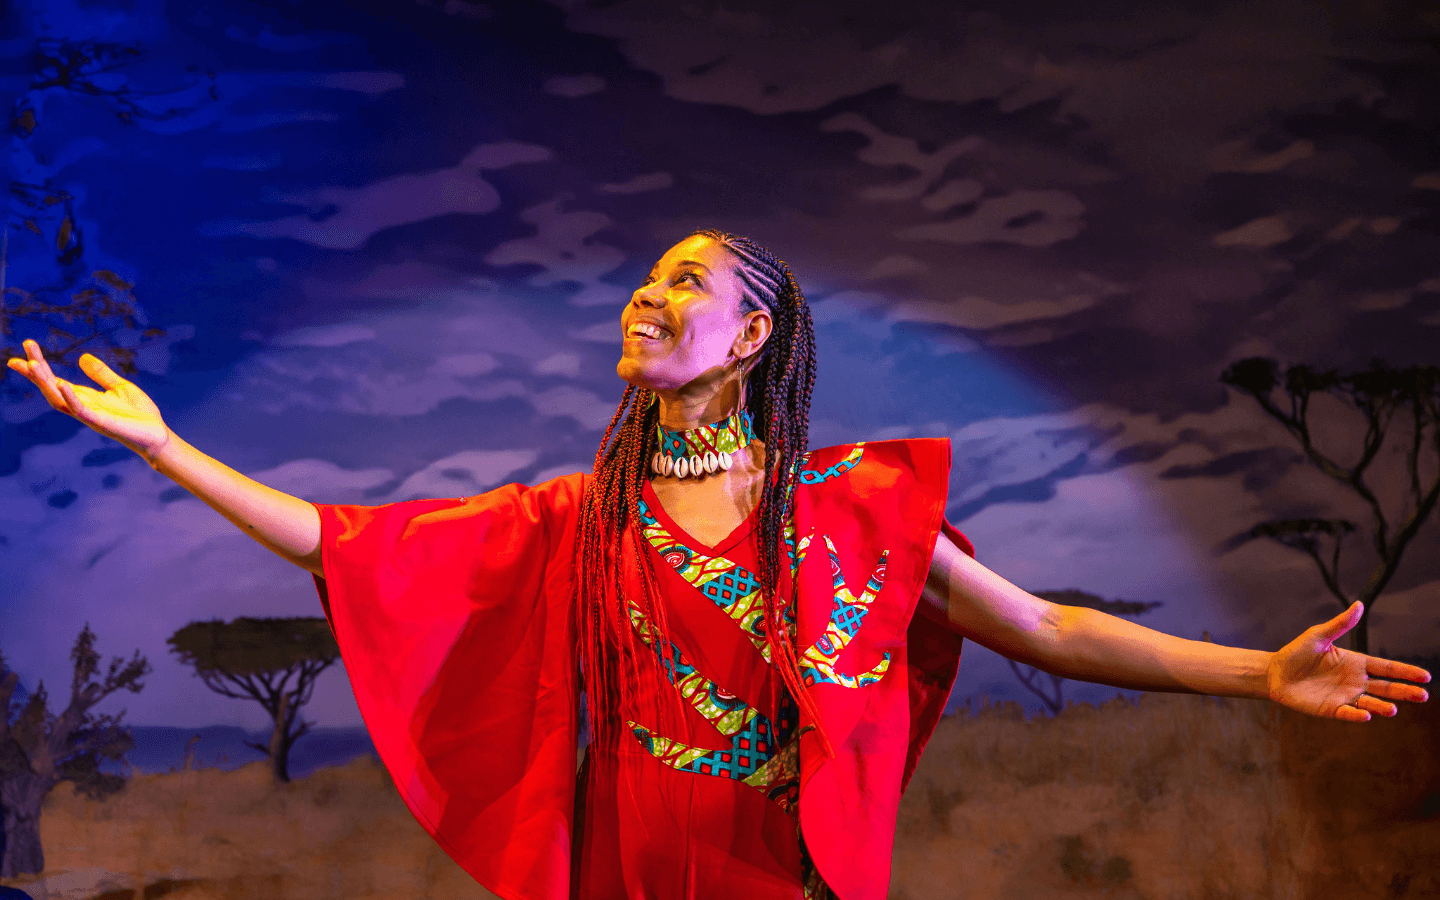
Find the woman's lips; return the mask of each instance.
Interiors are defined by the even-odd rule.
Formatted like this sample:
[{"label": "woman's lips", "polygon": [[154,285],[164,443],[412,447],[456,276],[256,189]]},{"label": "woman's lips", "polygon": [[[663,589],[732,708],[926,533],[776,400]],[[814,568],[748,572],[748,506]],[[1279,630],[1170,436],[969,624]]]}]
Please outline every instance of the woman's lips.
[{"label": "woman's lips", "polygon": [[641,322],[632,324],[626,335],[626,339],[654,340],[659,341],[668,338],[671,334],[665,329],[652,323]]}]

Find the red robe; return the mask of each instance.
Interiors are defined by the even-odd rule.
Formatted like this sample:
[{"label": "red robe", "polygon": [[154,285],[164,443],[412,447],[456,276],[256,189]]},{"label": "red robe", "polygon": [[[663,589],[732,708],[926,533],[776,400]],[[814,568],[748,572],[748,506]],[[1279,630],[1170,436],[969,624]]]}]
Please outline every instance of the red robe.
[{"label": "red robe", "polygon": [[[570,897],[801,897],[805,853],[793,824],[795,786],[803,843],[824,881],[841,900],[881,900],[887,893],[898,799],[945,705],[958,665],[960,638],[914,613],[940,529],[969,553],[969,542],[942,520],[949,473],[949,441],[908,439],[814,450],[805,465],[793,512],[797,639],[805,680],[835,754],[827,758],[808,720],[781,726],[792,711],[771,705],[768,669],[732,598],[755,566],[751,522],[713,548],[702,547],[677,528],[647,490],[651,541],[679,666],[663,669],[656,654],[648,691],[693,691],[685,723],[661,725],[635,712],[634,741],[592,750],[580,828],[576,828],[577,654],[573,615],[573,549],[586,476],[572,474],[532,488],[512,484],[470,499],[414,501],[378,507],[320,505],[325,579],[317,581],[366,725],[405,802],[429,833],[480,883],[509,900]],[[745,749],[769,736],[798,742],[796,783],[789,788],[768,775],[784,767],[776,758],[763,773]],[[739,566],[696,567],[687,553]]]}]

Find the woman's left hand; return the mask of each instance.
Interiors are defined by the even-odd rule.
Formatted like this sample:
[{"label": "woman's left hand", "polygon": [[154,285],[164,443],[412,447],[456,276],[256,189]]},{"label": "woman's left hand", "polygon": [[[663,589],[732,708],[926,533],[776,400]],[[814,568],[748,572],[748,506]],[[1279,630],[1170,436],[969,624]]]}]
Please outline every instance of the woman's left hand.
[{"label": "woman's left hand", "polygon": [[1268,667],[1267,678],[1271,700],[1306,714],[1355,722],[1367,722],[1373,714],[1393,717],[1398,711],[1394,701],[1424,702],[1429,694],[1419,686],[1388,680],[1395,679],[1424,683],[1430,681],[1430,673],[1419,667],[1335,647],[1335,642],[1358,623],[1365,608],[1359,601],[1330,621],[1311,627],[1274,654]]}]

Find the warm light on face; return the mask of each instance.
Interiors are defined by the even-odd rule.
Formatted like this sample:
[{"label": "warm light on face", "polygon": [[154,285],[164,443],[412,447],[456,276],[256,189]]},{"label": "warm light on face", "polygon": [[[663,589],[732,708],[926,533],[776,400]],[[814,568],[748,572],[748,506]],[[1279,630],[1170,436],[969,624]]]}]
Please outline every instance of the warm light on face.
[{"label": "warm light on face", "polygon": [[623,349],[616,373],[632,384],[658,391],[677,390],[698,382],[717,381],[736,363],[734,349],[749,317],[740,313],[743,285],[735,272],[735,257],[721,244],[698,234],[678,243],[662,256],[622,312]]}]

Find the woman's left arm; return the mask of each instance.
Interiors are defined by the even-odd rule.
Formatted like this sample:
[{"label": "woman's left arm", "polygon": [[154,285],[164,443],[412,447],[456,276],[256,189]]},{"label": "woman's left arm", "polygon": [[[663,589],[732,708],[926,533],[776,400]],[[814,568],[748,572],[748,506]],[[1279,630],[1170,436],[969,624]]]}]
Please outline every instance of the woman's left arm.
[{"label": "woman's left arm", "polygon": [[1429,696],[1423,688],[1387,679],[1428,682],[1430,677],[1424,669],[1339,648],[1334,643],[1357,623],[1363,608],[1358,602],[1336,618],[1311,628],[1275,653],[1229,647],[1168,635],[1092,609],[1054,604],[1025,592],[972,559],[942,534],[938,540],[924,591],[921,613],[1005,656],[1064,677],[1141,690],[1197,693],[1269,699],[1308,714],[1364,722],[1373,714],[1392,716],[1398,711],[1393,701],[1425,701]]}]

